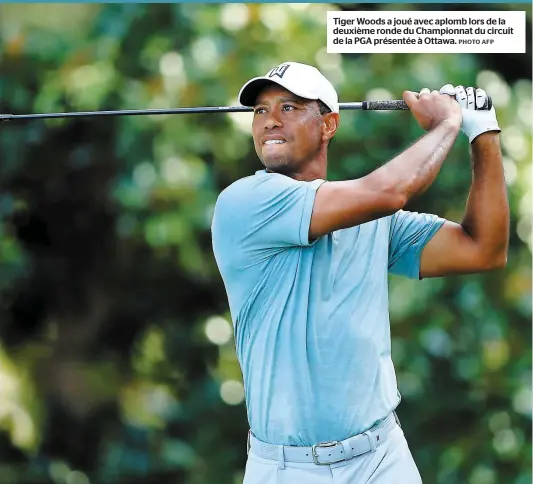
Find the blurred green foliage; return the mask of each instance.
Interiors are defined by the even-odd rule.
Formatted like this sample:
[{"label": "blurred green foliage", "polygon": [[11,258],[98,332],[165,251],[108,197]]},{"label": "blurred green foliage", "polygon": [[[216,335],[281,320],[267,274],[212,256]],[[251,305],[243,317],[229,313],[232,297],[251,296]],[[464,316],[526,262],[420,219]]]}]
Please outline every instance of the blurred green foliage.
[{"label": "blurred green foliage", "polygon": [[[235,357],[227,301],[210,246],[210,220],[217,194],[233,181],[260,168],[250,137],[249,114],[220,114],[63,120],[2,124],[0,140],[0,483],[142,483],[233,484],[242,479],[247,429],[240,370]],[[341,101],[399,98],[404,89],[437,88],[446,83],[482,86],[492,95],[501,126],[504,161],[512,213],[511,242],[507,269],[489,274],[415,282],[391,277],[390,292],[393,352],[403,399],[398,412],[425,483],[526,484],[531,480],[531,7],[525,4],[490,5],[491,10],[527,10],[528,53],[523,55],[331,55],[324,50],[327,9],[398,9],[398,5],[244,4],[109,4],[45,5],[1,4],[0,9],[0,112],[11,113],[106,109],[128,109],[235,104],[241,83],[288,59],[315,64],[337,85]],[[362,176],[394,156],[423,134],[407,112],[342,112],[340,130],[330,150],[330,179]],[[433,187],[409,207],[460,221],[468,190],[470,174],[467,139],[460,137]],[[473,10],[482,5],[401,5],[401,9]]]}]

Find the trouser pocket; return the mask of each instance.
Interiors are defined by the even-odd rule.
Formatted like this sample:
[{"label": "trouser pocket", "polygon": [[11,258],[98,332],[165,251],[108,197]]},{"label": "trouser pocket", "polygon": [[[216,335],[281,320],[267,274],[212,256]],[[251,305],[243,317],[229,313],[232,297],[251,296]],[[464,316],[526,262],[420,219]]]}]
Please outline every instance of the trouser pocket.
[{"label": "trouser pocket", "polygon": [[279,480],[278,475],[278,466],[276,462],[260,458],[252,454],[249,454],[245,470],[245,474],[243,484],[278,484]]}]

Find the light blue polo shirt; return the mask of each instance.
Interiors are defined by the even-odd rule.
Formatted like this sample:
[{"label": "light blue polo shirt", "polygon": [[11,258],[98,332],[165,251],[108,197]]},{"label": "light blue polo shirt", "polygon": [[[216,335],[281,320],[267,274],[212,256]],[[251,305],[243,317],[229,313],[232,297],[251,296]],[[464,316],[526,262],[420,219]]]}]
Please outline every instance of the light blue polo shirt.
[{"label": "light blue polo shirt", "polygon": [[262,170],[251,176],[238,180],[223,191],[217,201],[212,224],[212,239],[214,254],[226,288],[234,327],[237,355],[243,375],[249,425],[254,435],[263,442],[288,445],[312,445],[319,442],[344,439],[366,430],[396,407],[400,399],[392,360],[388,304],[388,272],[419,279],[420,251],[445,221],[437,216],[400,211],[393,215],[329,234],[309,244],[308,233],[316,191],[323,181],[304,182]]}]

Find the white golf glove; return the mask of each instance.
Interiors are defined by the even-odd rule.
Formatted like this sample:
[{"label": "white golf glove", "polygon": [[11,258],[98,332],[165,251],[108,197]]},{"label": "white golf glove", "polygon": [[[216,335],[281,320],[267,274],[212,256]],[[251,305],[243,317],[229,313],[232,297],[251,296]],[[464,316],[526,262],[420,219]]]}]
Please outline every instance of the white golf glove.
[{"label": "white golf glove", "polygon": [[455,97],[462,109],[462,119],[461,130],[466,134],[469,139],[470,143],[478,136],[483,133],[490,131],[495,131],[500,132],[501,130],[498,124],[494,107],[492,106],[490,110],[481,110],[487,99],[487,93],[482,89],[475,89],[472,87],[467,87],[466,89],[462,86],[455,87],[451,84],[447,84],[438,91],[442,94],[447,94]]}]

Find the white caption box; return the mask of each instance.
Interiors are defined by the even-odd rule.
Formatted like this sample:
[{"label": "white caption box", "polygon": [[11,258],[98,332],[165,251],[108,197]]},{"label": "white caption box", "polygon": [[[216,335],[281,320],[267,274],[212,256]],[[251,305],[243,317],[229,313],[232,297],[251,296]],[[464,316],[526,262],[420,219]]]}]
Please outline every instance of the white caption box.
[{"label": "white caption box", "polygon": [[526,19],[524,10],[512,12],[506,11],[450,11],[446,12],[412,11],[347,12],[327,11],[327,53],[522,53],[526,53],[525,36]]}]

